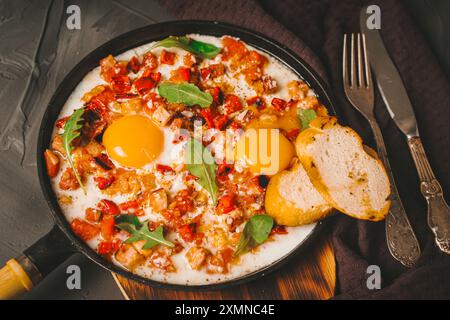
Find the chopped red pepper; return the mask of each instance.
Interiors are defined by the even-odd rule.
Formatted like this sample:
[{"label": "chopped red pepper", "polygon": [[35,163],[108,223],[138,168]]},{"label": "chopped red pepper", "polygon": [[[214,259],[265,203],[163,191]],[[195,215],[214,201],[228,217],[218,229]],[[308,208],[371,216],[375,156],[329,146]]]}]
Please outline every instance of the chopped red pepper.
[{"label": "chopped red pepper", "polygon": [[187,174],[184,178],[184,179],[186,182],[191,181],[195,181],[199,179],[197,176],[191,174]]},{"label": "chopped red pepper", "polygon": [[243,107],[241,102],[239,98],[235,95],[228,95],[225,99],[224,107],[226,114],[230,114],[238,111],[242,109]]},{"label": "chopped red pepper", "polygon": [[91,224],[90,223],[80,219],[76,218],[71,223],[71,228],[76,235],[82,239],[82,240],[87,241],[92,239],[99,234],[100,230],[98,227]]},{"label": "chopped red pepper", "polygon": [[271,103],[274,108],[279,111],[283,111],[286,108],[287,104],[285,100],[278,98],[273,98]]},{"label": "chopped red pepper", "polygon": [[139,204],[138,201],[134,200],[130,200],[120,204],[119,203],[119,207],[121,211],[127,211],[131,209],[137,209],[139,208]]},{"label": "chopped red pepper", "polygon": [[104,177],[98,176],[100,177],[94,177],[94,181],[97,183],[97,187],[101,190],[105,190],[106,189],[115,181],[115,177],[114,176]]},{"label": "chopped red pepper", "polygon": [[106,214],[115,215],[120,214],[120,210],[118,206],[112,201],[111,200],[103,199],[97,204],[97,208]]},{"label": "chopped red pepper", "polygon": [[150,77],[154,82],[156,84],[160,81],[161,77],[161,73],[159,72],[154,72],[149,75]]},{"label": "chopped red pepper", "polygon": [[225,214],[230,212],[234,210],[236,208],[235,205],[235,199],[234,194],[223,195],[218,201],[218,204],[216,208],[217,213],[221,214]]},{"label": "chopped red pepper", "polygon": [[206,80],[210,77],[212,70],[211,68],[207,67],[205,68],[201,68],[200,71],[201,78],[204,80]]},{"label": "chopped red pepper", "polygon": [[156,166],[156,170],[161,173],[163,174],[167,173],[171,173],[174,172],[173,168],[170,167],[170,166],[158,164]]}]

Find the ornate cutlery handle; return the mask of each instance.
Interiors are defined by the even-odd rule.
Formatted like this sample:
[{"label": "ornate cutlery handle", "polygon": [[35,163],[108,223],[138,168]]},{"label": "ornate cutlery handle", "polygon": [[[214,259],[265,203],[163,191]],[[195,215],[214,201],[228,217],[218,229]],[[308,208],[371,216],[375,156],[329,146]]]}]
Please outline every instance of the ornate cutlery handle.
[{"label": "ornate cutlery handle", "polygon": [[392,255],[406,267],[412,267],[416,262],[420,256],[421,252],[418,241],[411,226],[402,203],[398,194],[398,192],[387,155],[387,153],[383,137],[379,126],[375,120],[369,121],[373,132],[377,147],[378,154],[386,169],[390,181],[391,189],[391,197],[390,195],[391,204],[388,216],[386,218],[386,235],[388,243],[388,247]]},{"label": "ornate cutlery handle", "polygon": [[408,144],[418,172],[421,183],[420,185],[421,191],[427,202],[428,206],[428,222],[429,226],[434,233],[436,243],[443,252],[450,254],[450,209],[444,198],[441,186],[435,177],[432,170],[425,153],[421,140],[419,136],[408,138]]}]

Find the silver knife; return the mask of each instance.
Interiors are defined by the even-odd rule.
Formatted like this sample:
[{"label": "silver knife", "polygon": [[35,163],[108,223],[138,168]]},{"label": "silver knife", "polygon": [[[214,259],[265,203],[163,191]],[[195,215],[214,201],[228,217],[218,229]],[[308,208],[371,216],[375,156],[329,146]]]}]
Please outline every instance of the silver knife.
[{"label": "silver knife", "polygon": [[416,166],[420,180],[420,189],[427,202],[428,210],[428,223],[435,236],[436,243],[440,250],[450,255],[450,209],[444,198],[441,186],[435,177],[425,153],[419,134],[415,117],[412,106],[401,78],[385,47],[378,29],[368,29],[367,24],[368,16],[366,12],[366,8],[363,8],[360,14],[360,23],[361,31],[365,34],[367,47],[370,57],[370,62],[380,92],[384,102],[391,117],[399,128],[406,136],[409,148]]}]

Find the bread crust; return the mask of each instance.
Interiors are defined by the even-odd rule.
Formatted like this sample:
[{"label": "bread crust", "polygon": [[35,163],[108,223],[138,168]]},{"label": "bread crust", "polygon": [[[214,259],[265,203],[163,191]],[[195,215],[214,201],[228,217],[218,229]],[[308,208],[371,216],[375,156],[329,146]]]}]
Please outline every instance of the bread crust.
[{"label": "bread crust", "polygon": [[[384,220],[389,210],[390,204],[390,200],[386,200],[386,204],[379,210],[368,208],[363,212],[350,212],[344,209],[342,205],[333,198],[328,187],[322,178],[317,168],[314,163],[314,157],[307,152],[307,146],[315,141],[316,136],[321,134],[326,130],[339,125],[335,117],[319,117],[310,122],[310,128],[309,128],[301,132],[296,139],[296,152],[299,159],[306,171],[313,185],[328,203],[341,212],[346,214],[355,218],[376,221]],[[364,148],[362,139],[354,130],[348,127],[344,127],[348,132],[356,138],[362,151],[369,155],[372,159],[376,161],[381,168],[381,172],[385,173],[387,181],[388,181],[387,174],[383,165],[379,158],[373,156],[372,152],[367,152]],[[388,194],[390,194],[390,186],[388,182],[387,187],[388,189]]]},{"label": "bread crust", "polygon": [[265,204],[266,213],[274,218],[274,219],[277,224],[293,227],[312,223],[320,220],[327,216],[331,213],[333,208],[325,202],[321,205],[317,206],[310,210],[303,210],[299,208],[292,202],[282,196],[279,191],[280,185],[280,181],[284,175],[291,174],[299,169],[300,163],[296,163],[292,169],[283,171],[271,178],[266,191]]}]

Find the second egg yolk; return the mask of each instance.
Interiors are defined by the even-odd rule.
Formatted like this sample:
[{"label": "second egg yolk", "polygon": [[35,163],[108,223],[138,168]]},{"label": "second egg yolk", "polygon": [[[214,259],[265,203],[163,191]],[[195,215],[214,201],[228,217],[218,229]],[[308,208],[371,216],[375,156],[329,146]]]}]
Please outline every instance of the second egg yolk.
[{"label": "second egg yolk", "polygon": [[128,167],[140,168],[154,161],[162,152],[164,145],[164,135],[158,126],[147,117],[138,115],[125,116],[113,122],[105,131],[103,137],[103,143],[109,156],[121,165]]},{"label": "second egg yolk", "polygon": [[290,162],[294,155],[294,148],[291,142],[277,129],[272,129],[260,128],[256,129],[252,128],[247,130],[237,143],[235,150],[235,156],[237,161],[244,161],[245,163],[253,173],[269,175],[273,175],[285,169],[289,166]]}]

